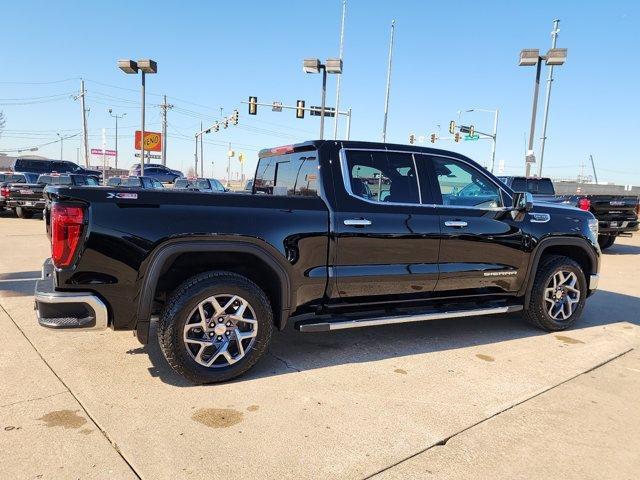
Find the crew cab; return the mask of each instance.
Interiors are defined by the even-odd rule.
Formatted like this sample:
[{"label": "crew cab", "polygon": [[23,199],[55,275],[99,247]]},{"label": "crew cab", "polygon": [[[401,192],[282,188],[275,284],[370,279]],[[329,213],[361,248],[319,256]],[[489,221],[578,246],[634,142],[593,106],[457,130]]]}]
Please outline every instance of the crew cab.
[{"label": "crew cab", "polygon": [[174,190],[180,190],[197,191],[202,192],[219,193],[227,191],[220,181],[216,179],[202,178],[177,178],[174,183]]},{"label": "crew cab", "polygon": [[94,176],[77,174],[67,174],[51,173],[47,174],[39,175],[35,183],[12,183],[8,184],[3,194],[6,198],[6,205],[11,208],[15,209],[17,215],[21,218],[31,218],[36,211],[42,213],[45,206],[44,190],[47,185],[66,185],[83,186],[87,185],[94,186],[98,185],[98,178]]},{"label": "crew cab", "polygon": [[541,201],[574,205],[581,209],[592,212],[599,222],[599,233],[598,242],[602,250],[611,247],[614,243],[617,236],[629,236],[634,232],[638,231],[639,227],[638,217],[640,214],[639,197],[631,195],[627,196],[617,195],[584,195],[580,194],[572,195],[557,195],[553,183],[550,178],[542,177],[538,178],[516,177],[498,177],[511,188],[515,190],[530,192],[536,200]]},{"label": "crew cab", "polygon": [[48,187],[46,195],[52,201],[51,224],[52,257],[43,264],[44,277],[36,285],[35,300],[39,324],[49,328],[134,330],[141,343],[149,342],[150,321],[159,316],[157,337],[169,365],[196,384],[226,381],[247,371],[266,352],[273,332],[292,324],[304,333],[383,325],[388,328],[401,323],[522,311],[526,321],[549,332],[566,329],[579,319],[588,296],[597,288],[600,256],[597,240],[597,221],[591,213],[568,205],[535,204],[530,193],[515,192],[472,160],[458,153],[414,146],[365,142],[320,140],[260,151],[251,194],[182,192],[173,190]]}]

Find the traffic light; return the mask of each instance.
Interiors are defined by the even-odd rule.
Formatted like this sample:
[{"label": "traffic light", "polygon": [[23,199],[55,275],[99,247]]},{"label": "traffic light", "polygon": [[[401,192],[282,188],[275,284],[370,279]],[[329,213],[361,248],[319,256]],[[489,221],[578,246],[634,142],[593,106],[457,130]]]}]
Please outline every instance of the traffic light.
[{"label": "traffic light", "polygon": [[416,139],[416,135],[414,134],[410,134],[409,137],[409,142],[410,144],[414,144]]},{"label": "traffic light", "polygon": [[296,105],[296,118],[300,119],[304,118],[305,112],[304,107],[305,109],[305,101],[303,100],[297,100]]},{"label": "traffic light", "polygon": [[436,141],[436,134],[434,133],[430,135],[430,139],[431,143],[435,143]]},{"label": "traffic light", "polygon": [[238,123],[238,118],[239,114],[238,110],[234,110],[234,111],[231,117],[231,122],[233,125],[237,125]]},{"label": "traffic light", "polygon": [[258,99],[254,96],[250,96],[249,98],[249,102],[248,111],[249,115],[256,115],[257,113],[257,103]]},{"label": "traffic light", "polygon": [[212,128],[214,132],[218,132],[219,130],[219,123],[217,122],[215,123],[214,124]]},{"label": "traffic light", "polygon": [[450,121],[449,128],[449,133],[454,134],[455,132],[455,121]]},{"label": "traffic light", "polygon": [[454,141],[457,142],[461,141],[460,140],[460,135],[459,133],[455,133],[454,137]]},{"label": "traffic light", "polygon": [[226,118],[222,121],[222,125],[224,129],[228,128],[228,124],[229,122],[227,118]]},{"label": "traffic light", "polygon": [[238,158],[239,163],[242,164],[244,163],[244,159],[245,159],[244,153],[239,153]]},{"label": "traffic light", "polygon": [[469,130],[469,136],[472,137],[473,137],[475,132],[474,127],[473,125],[470,125]]}]

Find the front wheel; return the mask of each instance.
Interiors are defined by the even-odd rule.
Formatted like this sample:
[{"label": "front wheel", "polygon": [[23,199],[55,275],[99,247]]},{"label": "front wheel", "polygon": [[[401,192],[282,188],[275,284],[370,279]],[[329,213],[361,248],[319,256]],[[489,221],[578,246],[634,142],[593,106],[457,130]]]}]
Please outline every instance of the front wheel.
[{"label": "front wheel", "polygon": [[585,276],[579,265],[572,259],[562,256],[551,255],[543,257],[538,268],[531,293],[531,297],[524,316],[527,321],[537,327],[549,331],[557,331],[571,327],[581,315],[586,299],[587,287]]},{"label": "front wheel", "polygon": [[252,367],[266,351],[271,338],[273,327],[273,316],[270,303],[264,292],[254,283],[245,277],[230,272],[214,271],[195,276],[183,283],[173,294],[167,304],[160,320],[158,331],[159,342],[166,359],[173,369],[194,383],[215,383],[230,380],[244,373]]}]

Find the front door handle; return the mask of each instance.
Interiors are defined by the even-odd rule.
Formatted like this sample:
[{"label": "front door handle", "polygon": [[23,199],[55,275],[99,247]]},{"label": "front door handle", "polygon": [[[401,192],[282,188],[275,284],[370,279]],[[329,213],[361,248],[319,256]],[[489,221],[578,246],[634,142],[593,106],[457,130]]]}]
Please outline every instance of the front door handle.
[{"label": "front door handle", "polygon": [[354,226],[359,227],[368,226],[372,224],[371,220],[365,219],[345,219],[343,223],[347,226]]},{"label": "front door handle", "polygon": [[467,222],[463,221],[445,221],[445,226],[449,227],[453,227],[460,228],[465,227],[468,225]]}]

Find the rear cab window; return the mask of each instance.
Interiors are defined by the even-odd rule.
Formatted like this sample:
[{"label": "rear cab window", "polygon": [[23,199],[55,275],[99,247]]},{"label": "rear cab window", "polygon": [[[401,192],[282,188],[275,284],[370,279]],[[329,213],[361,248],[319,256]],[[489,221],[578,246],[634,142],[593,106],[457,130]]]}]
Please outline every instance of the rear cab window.
[{"label": "rear cab window", "polygon": [[254,184],[254,193],[284,196],[318,197],[318,155],[316,149],[263,157],[259,159]]}]

